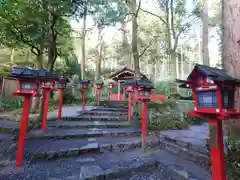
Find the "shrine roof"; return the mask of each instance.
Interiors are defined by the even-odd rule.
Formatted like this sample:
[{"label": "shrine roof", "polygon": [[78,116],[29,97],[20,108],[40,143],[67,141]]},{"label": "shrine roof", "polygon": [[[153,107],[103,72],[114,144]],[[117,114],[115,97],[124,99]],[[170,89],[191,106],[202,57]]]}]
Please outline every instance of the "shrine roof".
[{"label": "shrine roof", "polygon": [[196,64],[193,70],[190,74],[187,79],[190,80],[192,79],[192,76],[195,71],[197,71],[201,73],[203,75],[205,75],[211,78],[212,80],[217,81],[237,81],[235,82],[239,81],[238,79],[234,78],[227,73],[228,72],[222,69],[216,68],[215,68],[204,65]]},{"label": "shrine roof", "polygon": [[[109,76],[109,79],[111,79],[115,81],[117,81],[121,79],[121,80],[130,79],[135,77],[135,73],[134,70],[130,69],[130,68],[125,67],[117,71]],[[141,76],[144,77],[145,77],[145,75],[141,73]]]}]

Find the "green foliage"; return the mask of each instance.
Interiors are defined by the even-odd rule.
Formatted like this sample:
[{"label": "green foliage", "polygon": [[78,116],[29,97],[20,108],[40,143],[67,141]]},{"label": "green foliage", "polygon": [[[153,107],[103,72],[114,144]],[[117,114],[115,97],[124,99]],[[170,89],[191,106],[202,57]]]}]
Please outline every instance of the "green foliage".
[{"label": "green foliage", "polygon": [[116,23],[121,21],[125,19],[125,14],[127,11],[128,10],[124,3],[120,0],[103,1],[95,0],[89,0],[90,5],[88,8],[90,9],[88,10],[92,12],[92,15],[91,15],[98,28],[103,28],[107,26],[111,26],[116,24]]},{"label": "green foliage", "polygon": [[23,102],[24,101],[0,101],[0,112],[8,111],[17,109],[22,108]]},{"label": "green foliage", "polygon": [[165,101],[157,102],[150,102],[148,103],[148,107],[150,111],[150,116],[149,127],[150,129],[167,130],[171,129],[175,130],[180,129],[185,129],[189,127],[189,125],[201,124],[207,122],[207,119],[201,118],[190,117],[187,113],[191,108],[193,104],[189,103],[189,107],[184,107],[186,103],[183,104],[173,99],[166,99]]},{"label": "green foliage", "polygon": [[[67,19],[65,17],[71,14],[73,9],[75,6],[71,0],[49,1],[29,0],[2,0],[0,8],[0,25],[1,29],[0,34],[0,44],[7,47],[20,48],[26,47],[31,50],[31,52],[37,56],[47,51],[52,56],[47,59],[54,62],[47,63],[48,65],[54,64],[56,56],[66,57],[73,51],[73,47],[70,40],[71,38],[71,29]],[[53,49],[55,51],[49,52],[49,47]],[[78,7],[82,4],[78,1]]]},{"label": "green foliage", "polygon": [[67,56],[62,57],[62,58],[57,60],[55,66],[54,70],[59,74],[64,74],[66,76],[70,76],[70,77],[76,74],[80,74],[81,70],[80,71],[80,66],[77,59],[75,54],[73,53],[72,53]]},{"label": "green foliage", "polygon": [[231,136],[228,140],[228,153],[226,157],[225,157],[227,164],[227,168],[228,176],[230,179],[231,180],[238,180],[240,176],[240,140],[235,138],[231,138]]}]

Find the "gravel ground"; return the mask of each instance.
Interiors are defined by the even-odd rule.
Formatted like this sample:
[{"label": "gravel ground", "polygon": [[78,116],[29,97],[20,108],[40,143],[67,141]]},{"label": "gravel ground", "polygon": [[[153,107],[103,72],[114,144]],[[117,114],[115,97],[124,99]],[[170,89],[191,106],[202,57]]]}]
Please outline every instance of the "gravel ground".
[{"label": "gravel ground", "polygon": [[167,168],[162,165],[157,165],[153,167],[145,167],[144,169],[136,170],[133,171],[127,174],[118,176],[107,177],[106,180],[114,180],[112,179],[119,180],[180,180],[180,178],[176,178],[176,176],[174,177],[173,173],[168,170]]}]

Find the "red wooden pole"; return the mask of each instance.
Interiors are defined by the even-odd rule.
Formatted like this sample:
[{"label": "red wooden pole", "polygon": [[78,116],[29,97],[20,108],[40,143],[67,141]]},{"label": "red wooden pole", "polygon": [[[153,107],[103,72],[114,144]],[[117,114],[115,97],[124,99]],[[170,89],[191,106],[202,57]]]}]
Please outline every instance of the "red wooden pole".
[{"label": "red wooden pole", "polygon": [[123,88],[123,100],[125,100],[125,88]]},{"label": "red wooden pole", "polygon": [[98,105],[100,105],[100,99],[101,89],[99,88],[97,89],[98,97]]},{"label": "red wooden pole", "polygon": [[210,141],[211,151],[212,169],[212,180],[226,180],[226,169],[224,157],[224,150],[223,137],[222,122],[214,119],[215,120],[209,120],[210,130]]},{"label": "red wooden pole", "polygon": [[109,100],[111,100],[112,92],[112,88],[110,88],[109,91]]},{"label": "red wooden pole", "polygon": [[131,102],[132,96],[131,98],[132,93],[130,91],[128,94],[128,119],[130,122],[131,118]]},{"label": "red wooden pole", "polygon": [[23,158],[24,154],[24,149],[25,137],[27,132],[28,124],[29,112],[29,108],[31,97],[32,96],[25,96],[23,107],[21,123],[19,138],[18,143],[18,147],[16,157],[16,167],[21,167],[22,165]]},{"label": "red wooden pole", "polygon": [[85,89],[82,89],[82,112],[84,112],[86,100],[86,93]]},{"label": "red wooden pole", "polygon": [[47,90],[45,90],[45,96],[44,107],[44,111],[42,125],[42,131],[45,132],[46,132],[47,125],[47,121],[48,107],[49,95],[49,91]]},{"label": "red wooden pole", "polygon": [[59,99],[58,112],[58,120],[61,120],[62,109],[63,99],[63,90],[61,87],[59,90]]},{"label": "red wooden pole", "polygon": [[137,98],[136,100],[137,96],[137,92],[136,89],[134,89],[133,94],[134,98],[133,96],[133,101],[134,109],[136,106],[136,102]]},{"label": "red wooden pole", "polygon": [[146,141],[147,127],[146,117],[147,115],[147,102],[144,101],[143,104],[142,119],[142,147],[145,152],[146,149]]}]

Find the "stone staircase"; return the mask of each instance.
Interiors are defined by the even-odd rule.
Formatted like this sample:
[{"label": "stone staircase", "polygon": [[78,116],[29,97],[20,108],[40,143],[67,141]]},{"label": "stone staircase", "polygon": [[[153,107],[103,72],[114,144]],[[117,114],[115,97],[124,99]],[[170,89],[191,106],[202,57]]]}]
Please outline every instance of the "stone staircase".
[{"label": "stone staircase", "polygon": [[[127,109],[118,107],[107,107],[100,106],[100,107],[85,111],[84,113],[73,113],[72,117],[69,113],[60,120],[56,120],[52,118],[48,121],[47,133],[42,133],[41,129],[32,129],[28,134],[26,138],[24,164],[22,168],[16,169],[14,164],[8,166],[0,170],[0,179],[22,179],[56,180],[99,179],[133,179],[133,180],[149,176],[153,179],[160,180],[174,179],[179,180],[189,177],[206,180],[210,179],[207,173],[195,164],[175,156],[174,153],[169,153],[167,147],[155,133],[149,132],[147,138],[148,150],[144,153],[141,148],[141,130],[137,128],[133,128],[131,124],[127,120]],[[195,172],[198,174],[188,173],[185,166]],[[202,178],[195,178],[199,175]]]},{"label": "stone staircase", "polygon": [[[25,150],[26,159],[43,159],[41,158],[52,159],[58,157],[66,157],[84,154],[92,152],[96,153],[118,151],[124,151],[141,147],[141,130],[139,129],[132,128],[130,123],[126,119],[126,109],[114,108],[116,109],[100,107],[92,111],[86,111],[82,114],[72,117],[63,118],[63,120],[48,121],[48,125],[47,132],[43,134],[41,129],[32,130],[28,135],[26,139],[26,152]],[[151,146],[153,146],[152,142]]]}]

